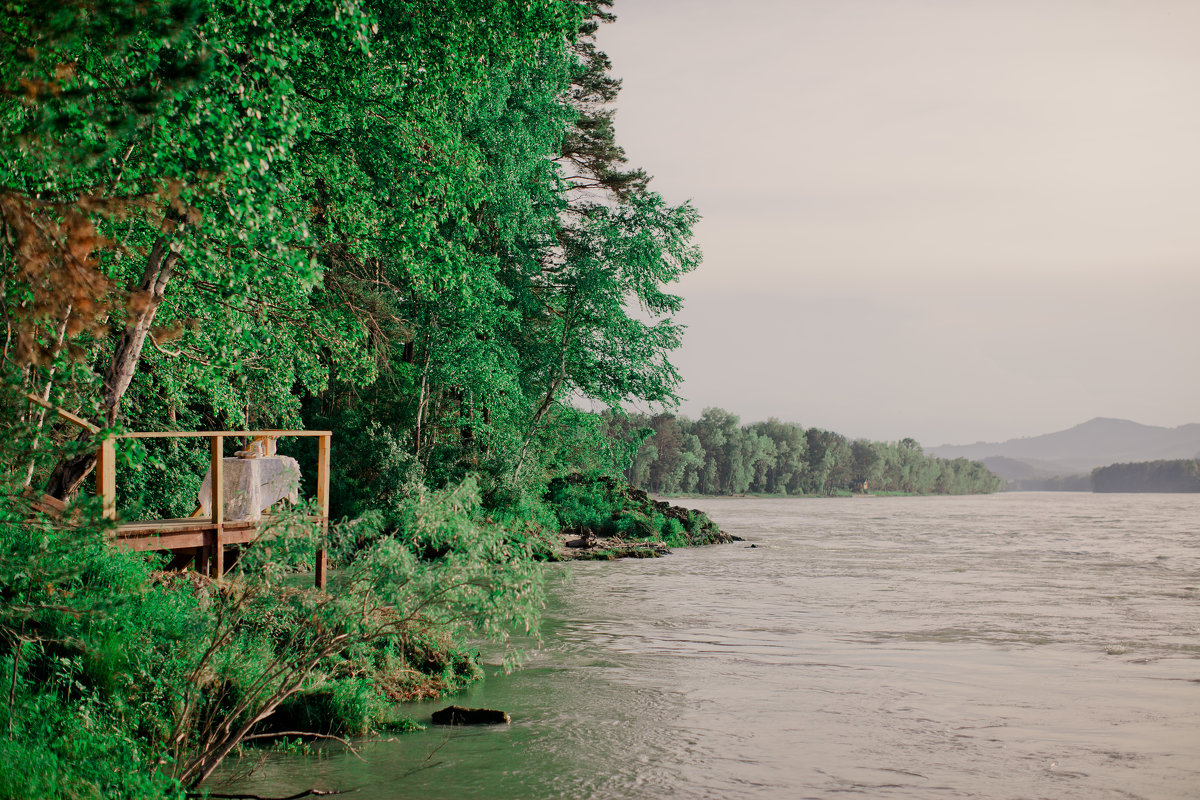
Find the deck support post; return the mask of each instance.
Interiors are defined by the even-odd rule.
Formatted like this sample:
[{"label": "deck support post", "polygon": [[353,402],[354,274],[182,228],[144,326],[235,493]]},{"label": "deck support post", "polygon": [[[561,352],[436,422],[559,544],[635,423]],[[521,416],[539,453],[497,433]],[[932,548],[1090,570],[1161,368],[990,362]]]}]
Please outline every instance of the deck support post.
[{"label": "deck support post", "polygon": [[97,454],[96,469],[96,488],[102,504],[102,516],[106,519],[112,520],[116,519],[115,486],[115,443],[113,438],[107,437],[102,440],[100,448]]},{"label": "deck support post", "polygon": [[329,523],[329,512],[330,452],[331,436],[327,435],[318,436],[318,468],[316,492],[321,515],[321,539],[318,547],[314,569],[314,577],[316,589],[325,590],[327,583],[327,556],[325,544]]},{"label": "deck support post", "polygon": [[182,571],[190,564],[195,569],[199,570],[198,561],[202,548],[185,548],[173,551],[172,559],[170,563],[166,566],[165,571]]},{"label": "deck support post", "polygon": [[210,472],[211,476],[210,495],[211,520],[214,527],[208,547],[209,555],[207,566],[211,578],[220,579],[224,575],[223,508],[224,493],[223,488],[223,448],[224,436],[211,436],[210,463]]}]

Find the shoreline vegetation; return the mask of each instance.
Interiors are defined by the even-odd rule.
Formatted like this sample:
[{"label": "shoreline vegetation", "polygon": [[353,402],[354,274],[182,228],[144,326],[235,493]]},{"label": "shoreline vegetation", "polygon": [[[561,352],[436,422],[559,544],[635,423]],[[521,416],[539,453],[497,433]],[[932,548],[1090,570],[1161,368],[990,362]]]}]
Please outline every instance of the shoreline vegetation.
[{"label": "shoreline vegetation", "polygon": [[1037,491],[1115,493],[1200,493],[1200,462],[1196,459],[1169,459],[1137,462],[1120,462],[1094,468],[1088,473],[1065,475],[1013,478],[1008,481],[1007,491]]},{"label": "shoreline vegetation", "polygon": [[[546,0],[466,6],[429,1],[121,0],[96,5],[39,0],[3,11],[1,46],[0,310],[5,318],[0,383],[0,764],[0,798],[183,798],[211,791],[211,777],[257,747],[413,728],[403,702],[453,694],[483,675],[472,642],[535,630],[544,601],[544,563],[588,551],[591,558],[654,553],[724,537],[707,517],[648,500],[622,478],[634,452],[606,434],[625,406],[673,408],[680,379],[669,358],[682,339],[673,284],[701,262],[691,237],[697,210],[664,202],[615,141],[613,104],[620,87],[594,33],[612,18],[609,0]],[[117,464],[115,521],[95,497],[97,448],[125,431],[331,430],[327,491],[315,483],[320,456],[312,440],[279,440],[279,452],[300,464],[302,505],[278,514],[211,575],[171,569],[171,555],[114,548],[115,523],[193,516],[205,468],[221,458],[198,439],[118,439],[103,480]],[[327,588],[314,588],[310,570],[319,549],[328,553]],[[310,521],[319,495],[330,504],[329,530]],[[611,410],[604,415],[579,410],[576,398]],[[604,546],[564,548],[578,538]]]},{"label": "shoreline vegetation", "polygon": [[556,510],[562,542],[557,555],[558,560],[614,560],[620,558],[652,558],[668,554],[670,549],[740,541],[739,537],[726,533],[705,513],[652,498],[645,492],[611,476],[590,477],[577,474],[556,479],[550,484],[549,497]]},{"label": "shoreline vegetation", "polygon": [[670,493],[655,493],[654,496],[669,500],[684,500],[709,498],[713,497],[735,499],[817,499],[840,498],[897,497],[915,497],[928,496],[928,493],[895,491],[877,491],[869,489],[865,491],[837,490],[832,493],[808,494],[792,494],[753,492],[730,494]]}]

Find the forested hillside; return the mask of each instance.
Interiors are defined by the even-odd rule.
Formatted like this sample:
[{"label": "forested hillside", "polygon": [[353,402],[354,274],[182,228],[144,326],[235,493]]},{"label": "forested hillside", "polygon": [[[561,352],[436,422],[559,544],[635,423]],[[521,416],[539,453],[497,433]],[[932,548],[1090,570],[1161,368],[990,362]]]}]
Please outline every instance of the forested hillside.
[{"label": "forested hillside", "polygon": [[[670,284],[698,264],[692,207],[666,204],[615,143],[610,104],[619,89],[592,35],[608,17],[608,0],[365,0],[118,0],[102,3],[37,0],[0,11],[0,284],[3,288],[3,505],[0,509],[0,678],[7,689],[0,763],[28,768],[0,770],[0,797],[174,797],[204,781],[241,740],[292,725],[324,733],[357,734],[395,721],[390,703],[459,687],[479,670],[463,641],[532,623],[542,598],[534,560],[548,554],[547,533],[561,524],[547,491],[555,477],[617,474],[624,468],[599,416],[578,411],[566,399],[580,396],[604,405],[673,403],[678,377],[667,356],[680,340]],[[221,585],[191,584],[154,572],[160,563],[106,546],[108,523],[89,499],[98,438],[27,402],[29,394],[109,431],[332,429],[332,517],[349,519],[318,543],[319,531],[293,524],[270,547],[251,552]],[[187,516],[195,504],[206,455],[176,443],[119,451],[118,510],[150,517]],[[285,579],[318,544],[328,546],[336,568],[328,593],[286,589]],[[30,500],[44,492],[70,502],[64,515],[42,513]],[[311,482],[313,455],[295,450]]]},{"label": "forested hillside", "polygon": [[1092,490],[1096,492],[1200,492],[1200,463],[1195,459],[1179,460],[1162,460],[1150,462],[1120,463],[1098,468],[1091,473]]},{"label": "forested hillside", "polygon": [[746,425],[740,424],[739,418],[720,408],[709,408],[696,420],[670,414],[609,417],[610,434],[616,442],[638,450],[625,475],[633,485],[659,493],[823,495],[854,491],[963,494],[1000,491],[1005,482],[977,462],[959,458],[953,460],[928,457],[913,438],[890,443],[848,439],[837,433],[774,420]]}]

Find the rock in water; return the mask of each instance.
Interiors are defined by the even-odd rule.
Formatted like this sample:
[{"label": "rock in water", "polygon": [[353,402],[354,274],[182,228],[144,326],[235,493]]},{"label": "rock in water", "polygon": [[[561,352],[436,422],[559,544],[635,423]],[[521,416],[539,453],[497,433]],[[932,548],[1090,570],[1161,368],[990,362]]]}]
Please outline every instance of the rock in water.
[{"label": "rock in water", "polygon": [[508,724],[511,720],[509,715],[503,711],[487,709],[472,709],[452,705],[433,713],[431,721],[435,725],[472,725],[495,724]]}]

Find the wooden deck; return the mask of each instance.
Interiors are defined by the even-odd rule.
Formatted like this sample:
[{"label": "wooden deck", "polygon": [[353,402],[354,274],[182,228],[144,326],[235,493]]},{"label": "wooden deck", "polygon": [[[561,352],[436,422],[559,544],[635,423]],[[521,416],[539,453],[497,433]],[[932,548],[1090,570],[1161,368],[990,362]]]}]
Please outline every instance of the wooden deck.
[{"label": "wooden deck", "polygon": [[[214,523],[211,519],[197,518],[150,520],[118,524],[115,543],[117,547],[137,552],[160,551],[173,551],[174,557],[169,568],[178,569],[190,567],[214,577],[220,577],[235,563],[240,554],[241,547],[259,539],[263,529],[279,522],[279,518],[266,515],[260,520]],[[308,515],[290,518],[327,524],[327,517]],[[325,575],[317,575],[317,587],[324,588]],[[323,548],[318,555],[318,566],[323,567]]]},{"label": "wooden deck", "polygon": [[[132,432],[103,438],[97,455],[96,470],[96,494],[101,498],[104,516],[115,521],[118,517],[117,509],[115,439],[208,438],[210,445],[210,517],[153,520],[118,523],[115,545],[133,551],[171,551],[175,553],[172,568],[183,568],[193,563],[195,568],[219,579],[240,553],[240,547],[257,540],[261,529],[273,521],[268,513],[260,521],[226,521],[222,496],[225,439],[229,437],[267,437],[271,439],[290,437],[314,437],[318,439],[316,498],[321,514],[303,519],[320,523],[324,532],[328,528],[331,431],[287,430],[243,430],[239,431],[188,431]],[[27,395],[31,402],[53,411],[66,420],[93,433],[99,433],[99,429],[87,421],[52,405],[34,395]],[[323,589],[326,583],[326,552],[323,546],[318,549],[314,570],[316,586]]]},{"label": "wooden deck", "polygon": [[[240,546],[257,540],[261,528],[270,522],[269,514],[259,521],[225,521],[221,490],[224,470],[224,442],[227,437],[317,437],[318,448],[317,500],[321,513],[308,519],[319,523],[327,531],[329,515],[329,462],[332,433],[327,431],[287,430],[249,430],[241,431],[135,432],[114,438],[208,438],[210,443],[210,467],[211,475],[209,505],[211,516],[206,518],[171,519],[118,524],[116,546],[136,551],[170,550],[176,554],[171,566],[179,569],[189,565],[216,578],[222,577],[240,553]],[[102,499],[105,515],[116,519],[115,452],[113,439],[103,441],[97,465],[97,490]],[[314,569],[315,585],[324,589],[327,580],[326,551],[322,546],[317,553]]]}]

